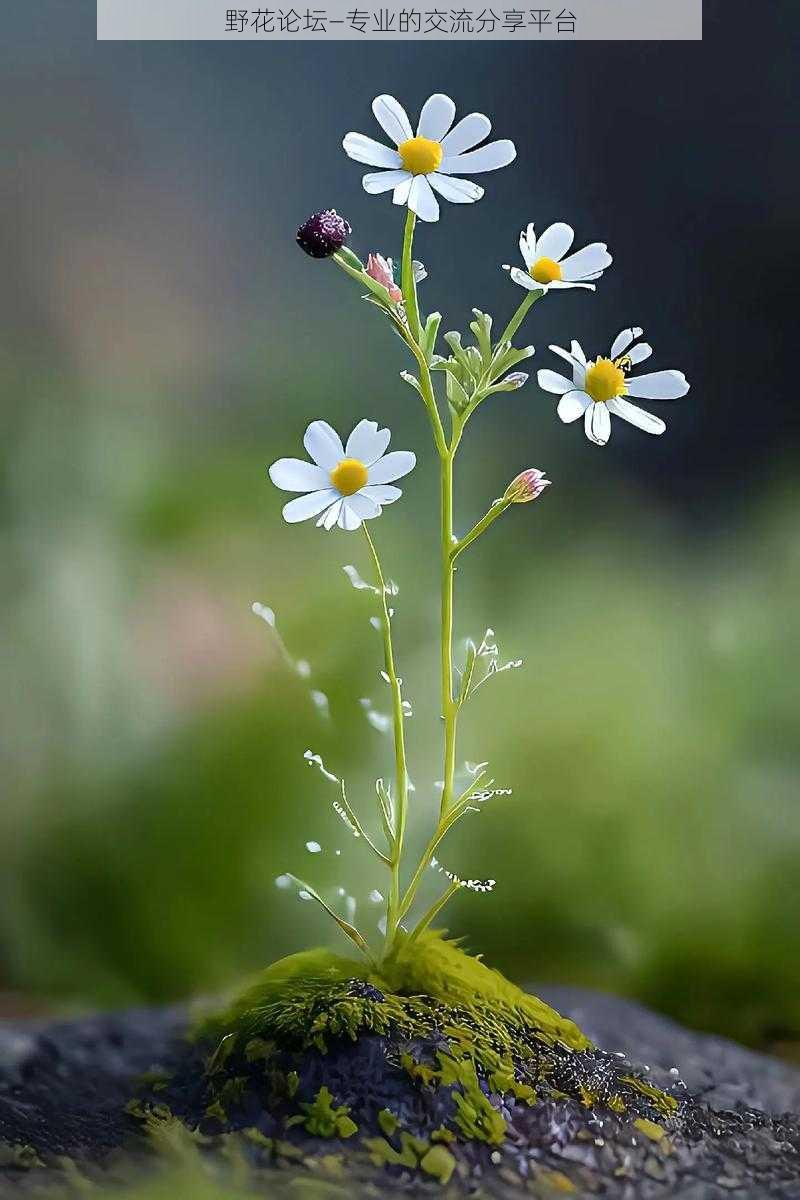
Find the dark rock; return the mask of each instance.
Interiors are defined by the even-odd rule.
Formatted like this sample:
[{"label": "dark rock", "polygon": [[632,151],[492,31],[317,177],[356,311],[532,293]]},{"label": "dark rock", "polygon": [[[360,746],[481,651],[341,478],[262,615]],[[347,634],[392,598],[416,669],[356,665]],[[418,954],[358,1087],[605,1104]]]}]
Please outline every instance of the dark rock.
[{"label": "dark rock", "polygon": [[[632,1198],[680,1197],[686,1200],[759,1200],[760,1196],[800,1200],[800,1071],[716,1037],[693,1033],[631,1002],[572,989],[544,988],[537,993],[576,1021],[605,1052],[590,1051],[580,1068],[597,1078],[599,1101],[591,1106],[552,1088],[539,1088],[533,1105],[490,1096],[507,1121],[507,1137],[500,1148],[482,1142],[450,1145],[457,1168],[447,1189],[422,1172],[371,1166],[362,1153],[347,1161],[347,1195],[394,1193],[499,1196],[571,1194]],[[205,1101],[200,1052],[184,1043],[186,1015],[180,1008],[126,1013],[65,1022],[0,1024],[0,1152],[0,1178],[15,1195],[51,1171],[29,1170],[32,1161],[55,1165],[59,1155],[88,1164],[104,1164],[113,1150],[124,1150],[137,1171],[144,1160],[142,1126],[125,1110],[143,1073],[161,1069],[172,1076],[166,1093],[172,1110],[192,1125],[202,1124]],[[339,1044],[324,1056],[309,1053],[298,1081],[299,1099],[335,1077],[338,1082],[337,1102],[349,1104],[355,1119],[389,1106],[413,1136],[424,1137],[442,1121],[443,1094],[413,1088],[393,1065],[395,1050],[387,1039],[373,1036]],[[603,1107],[601,1089],[614,1053],[618,1068],[643,1070],[648,1080],[679,1098],[678,1112],[663,1123]],[[307,1169],[301,1162],[351,1152],[360,1139],[320,1138],[293,1128],[297,1162],[280,1161],[280,1180]],[[271,1139],[276,1134],[275,1121],[244,1087],[237,1122]],[[247,1144],[258,1190],[272,1196],[275,1174],[264,1151]],[[575,1070],[575,1062],[565,1057],[563,1071]],[[214,1132],[213,1121],[201,1130],[213,1136]]]}]

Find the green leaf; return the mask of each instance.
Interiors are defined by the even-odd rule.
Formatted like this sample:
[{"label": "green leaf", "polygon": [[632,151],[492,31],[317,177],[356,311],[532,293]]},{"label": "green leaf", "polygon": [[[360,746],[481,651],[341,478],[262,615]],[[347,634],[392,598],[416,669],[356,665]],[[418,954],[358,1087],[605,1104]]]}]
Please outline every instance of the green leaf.
[{"label": "green leaf", "polygon": [[434,312],[428,316],[423,333],[422,344],[422,348],[427,362],[430,364],[433,357],[440,324],[443,316],[438,312]]},{"label": "green leaf", "polygon": [[311,885],[293,874],[287,872],[288,877],[318,903],[333,919],[341,929],[368,958],[370,958],[369,948],[364,938],[357,929],[334,911]]},{"label": "green leaf", "polygon": [[454,357],[463,370],[467,375],[471,376],[472,372],[470,360],[466,350],[461,343],[461,334],[455,331],[451,331],[444,334],[444,339],[450,347]]},{"label": "green leaf", "polygon": [[446,377],[446,390],[448,402],[455,413],[460,414],[466,411],[469,405],[469,398],[462,385],[455,375],[449,371]]},{"label": "green leaf", "polygon": [[345,246],[342,246],[337,252],[342,261],[355,270],[364,272],[364,265],[355,253]]},{"label": "green leaf", "polygon": [[463,705],[468,697],[476,662],[477,650],[475,643],[469,638],[467,642],[465,666],[461,677],[457,699],[459,707]]},{"label": "green leaf", "polygon": [[491,331],[492,327],[492,317],[476,309],[472,309],[476,319],[470,324],[470,328],[474,335],[480,354],[483,368],[488,367],[492,357]]},{"label": "green leaf", "polygon": [[418,394],[423,395],[422,390],[418,379],[410,372],[405,370],[400,372],[401,379],[414,389]]},{"label": "green leaf", "polygon": [[519,363],[531,357],[535,352],[533,346],[527,346],[520,349],[516,349],[508,343],[504,343],[495,351],[490,370],[490,380],[493,382],[509,371]]}]

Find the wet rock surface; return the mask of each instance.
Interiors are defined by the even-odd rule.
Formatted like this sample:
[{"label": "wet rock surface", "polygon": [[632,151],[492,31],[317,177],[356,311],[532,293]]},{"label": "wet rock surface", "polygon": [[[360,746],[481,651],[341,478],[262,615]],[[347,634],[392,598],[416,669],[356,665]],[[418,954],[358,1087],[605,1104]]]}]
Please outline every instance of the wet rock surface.
[{"label": "wet rock surface", "polygon": [[[306,1172],[310,1162],[346,1163],[347,1183],[332,1181],[330,1194],[383,1196],[397,1191],[409,1194],[500,1196],[604,1195],[623,1198],[677,1196],[698,1200],[800,1197],[800,1071],[719,1038],[693,1033],[635,1004],[575,989],[544,987],[537,994],[576,1021],[602,1050],[581,1056],[580,1071],[604,1075],[614,1054],[623,1069],[629,1062],[680,1102],[676,1115],[660,1123],[630,1110],[623,1114],[544,1088],[534,1104],[509,1101],[502,1107],[508,1130],[503,1145],[451,1143],[455,1167],[448,1184],[397,1163],[387,1169],[356,1150],[360,1138],[318,1138],[301,1129],[292,1130],[292,1162],[278,1161],[282,1183],[292,1171]],[[221,1139],[203,1118],[205,1098],[197,1084],[197,1061],[182,1039],[187,1017],[182,1009],[166,1009],[93,1017],[74,1021],[0,1024],[0,1194],[19,1195],[61,1169],[58,1159],[68,1158],[98,1173],[112,1154],[118,1164],[121,1149],[135,1166],[146,1145],[141,1122],[125,1110],[143,1073],[159,1066],[176,1073],[169,1089],[170,1107],[208,1136],[203,1152],[213,1154]],[[441,1118],[432,1099],[422,1100],[393,1066],[393,1048],[387,1039],[365,1037],[320,1057],[309,1054],[307,1068],[311,1085],[333,1079],[357,1120],[367,1106],[400,1111],[413,1135],[421,1136]],[[275,1195],[275,1154],[250,1141],[247,1147],[264,1195]],[[274,1136],[269,1116],[253,1111],[240,1124],[260,1127],[266,1138]]]}]

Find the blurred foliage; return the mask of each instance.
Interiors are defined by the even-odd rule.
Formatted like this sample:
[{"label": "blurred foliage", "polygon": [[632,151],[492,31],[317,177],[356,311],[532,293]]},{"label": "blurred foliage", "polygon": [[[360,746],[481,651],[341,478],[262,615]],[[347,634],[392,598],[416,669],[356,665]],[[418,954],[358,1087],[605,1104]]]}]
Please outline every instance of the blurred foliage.
[{"label": "blurred foliage", "polygon": [[[457,484],[458,529],[466,530],[523,467],[543,467],[555,484],[537,504],[510,513],[459,564],[458,637],[494,628],[507,658],[525,657],[526,668],[491,681],[465,714],[462,755],[491,761],[498,783],[515,791],[463,824],[441,855],[450,868],[500,881],[492,896],[462,896],[448,917],[452,929],[516,979],[585,983],[636,996],[686,1022],[770,1046],[800,1038],[798,574],[796,407],[791,388],[764,390],[764,362],[777,380],[793,370],[789,258],[796,238],[793,44],[764,9],[757,25],[708,16],[702,56],[682,47],[607,45],[604,91],[598,96],[591,42],[537,58],[537,120],[519,110],[531,82],[530,47],[507,45],[493,64],[480,46],[383,47],[365,60],[360,46],[284,46],[265,63],[248,48],[95,46],[92,5],[56,5],[36,23],[15,9],[0,53],[12,151],[3,162],[0,320],[0,615],[5,633],[0,701],[0,987],[19,1007],[154,1002],[220,988],[279,955],[334,936],[320,916],[272,883],[286,869],[357,894],[360,921],[374,936],[377,913],[366,896],[382,883],[332,812],[326,782],[302,762],[307,747],[323,754],[365,813],[392,757],[357,701],[382,696],[369,596],[349,588],[341,564],[368,569],[359,538],[284,526],[264,469],[276,456],[298,454],[304,425],[321,414],[345,431],[360,417],[380,417],[421,460],[401,500],[374,528],[387,569],[399,580],[397,652],[415,712],[408,729],[416,792],[411,834],[422,843],[436,799],[436,478],[428,463],[426,422],[412,391],[399,382],[403,348],[333,268],[300,257],[292,233],[311,209],[335,203],[353,223],[355,249],[398,255],[402,215],[362,191],[340,135],[371,121],[367,100],[402,75],[410,104],[436,86],[485,111],[521,151],[513,170],[495,173],[481,205],[452,207],[438,229],[420,229],[416,248],[429,270],[420,301],[446,314],[442,330],[465,327],[473,303],[506,321],[519,296],[498,265],[515,255],[519,227],[567,217],[582,240],[607,239],[616,261],[595,297],[547,297],[526,327],[543,367],[548,343],[579,337],[593,354],[626,322],[641,321],[656,348],[655,365],[684,368],[694,385],[686,401],[662,407],[670,428],[658,441],[618,425],[604,452],[561,424],[534,384],[482,407],[465,437]],[[272,604],[291,652],[310,661],[333,714],[326,725],[249,605]],[[769,72],[732,72],[744,27],[771,63]],[[620,191],[619,155],[606,153],[623,128],[637,158]]]},{"label": "blurred foliage", "polygon": [[[343,884],[359,901],[359,920],[374,937],[378,913],[366,896],[383,883],[333,814],[328,786],[301,758],[309,746],[348,779],[352,798],[370,813],[373,777],[390,770],[390,747],[364,720],[359,697],[381,698],[379,642],[368,624],[371,597],[351,589],[340,567],[350,560],[367,572],[361,538],[280,523],[280,497],[264,483],[263,465],[279,452],[293,453],[303,423],[283,421],[254,446],[249,433],[185,447],[165,415],[133,423],[128,405],[106,410],[89,403],[66,416],[58,404],[33,412],[12,448],[3,538],[13,570],[3,585],[4,622],[10,634],[2,717],[7,796],[0,822],[0,933],[5,987],[69,1003],[157,1001],[221,987],[284,952],[333,936],[317,915],[272,884],[279,871],[291,869],[332,890]],[[460,636],[495,628],[505,657],[525,656],[526,669],[494,678],[470,705],[461,735],[463,757],[490,760],[497,782],[515,791],[464,822],[441,853],[446,865],[469,875],[498,877],[494,895],[460,897],[448,923],[517,980],[559,979],[631,994],[683,1020],[758,1044],[797,1038],[800,1020],[796,946],[800,820],[797,796],[800,708],[789,648],[798,644],[800,553],[791,487],[776,488],[727,524],[692,529],[637,490],[615,482],[609,461],[595,461],[569,492],[556,484],[536,506],[507,514],[488,538],[465,556],[458,575]],[[415,715],[409,726],[417,841],[426,836],[437,774],[435,580],[425,562],[435,537],[433,474],[424,466],[374,530],[391,574],[399,580],[398,650]],[[465,455],[462,527],[523,463],[504,464],[500,445],[484,427],[481,455]],[[273,605],[290,652],[307,658],[333,712],[329,724],[314,710],[305,685],[284,663],[268,628],[247,611],[255,598]],[[224,414],[207,422],[210,436],[224,428]],[[320,856],[304,851],[310,837],[323,844]]]}]

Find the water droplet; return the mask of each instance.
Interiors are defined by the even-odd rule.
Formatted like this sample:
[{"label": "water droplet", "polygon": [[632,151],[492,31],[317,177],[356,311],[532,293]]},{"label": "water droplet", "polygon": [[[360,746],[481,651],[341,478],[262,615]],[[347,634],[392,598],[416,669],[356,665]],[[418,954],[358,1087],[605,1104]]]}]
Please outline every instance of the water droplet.
[{"label": "water droplet", "polygon": [[312,840],[306,842],[306,848],[309,853],[316,854],[321,853],[322,849],[321,845],[317,842]]},{"label": "water droplet", "polygon": [[369,900],[373,903],[378,903],[382,902],[384,898],[380,891],[373,889],[369,894]]},{"label": "water droplet", "polygon": [[251,607],[252,612],[263,620],[274,629],[276,622],[274,611],[269,607],[255,601]]},{"label": "water droplet", "polygon": [[282,874],[275,878],[275,885],[280,889],[286,889],[292,886],[292,880],[290,876],[285,874]]}]

